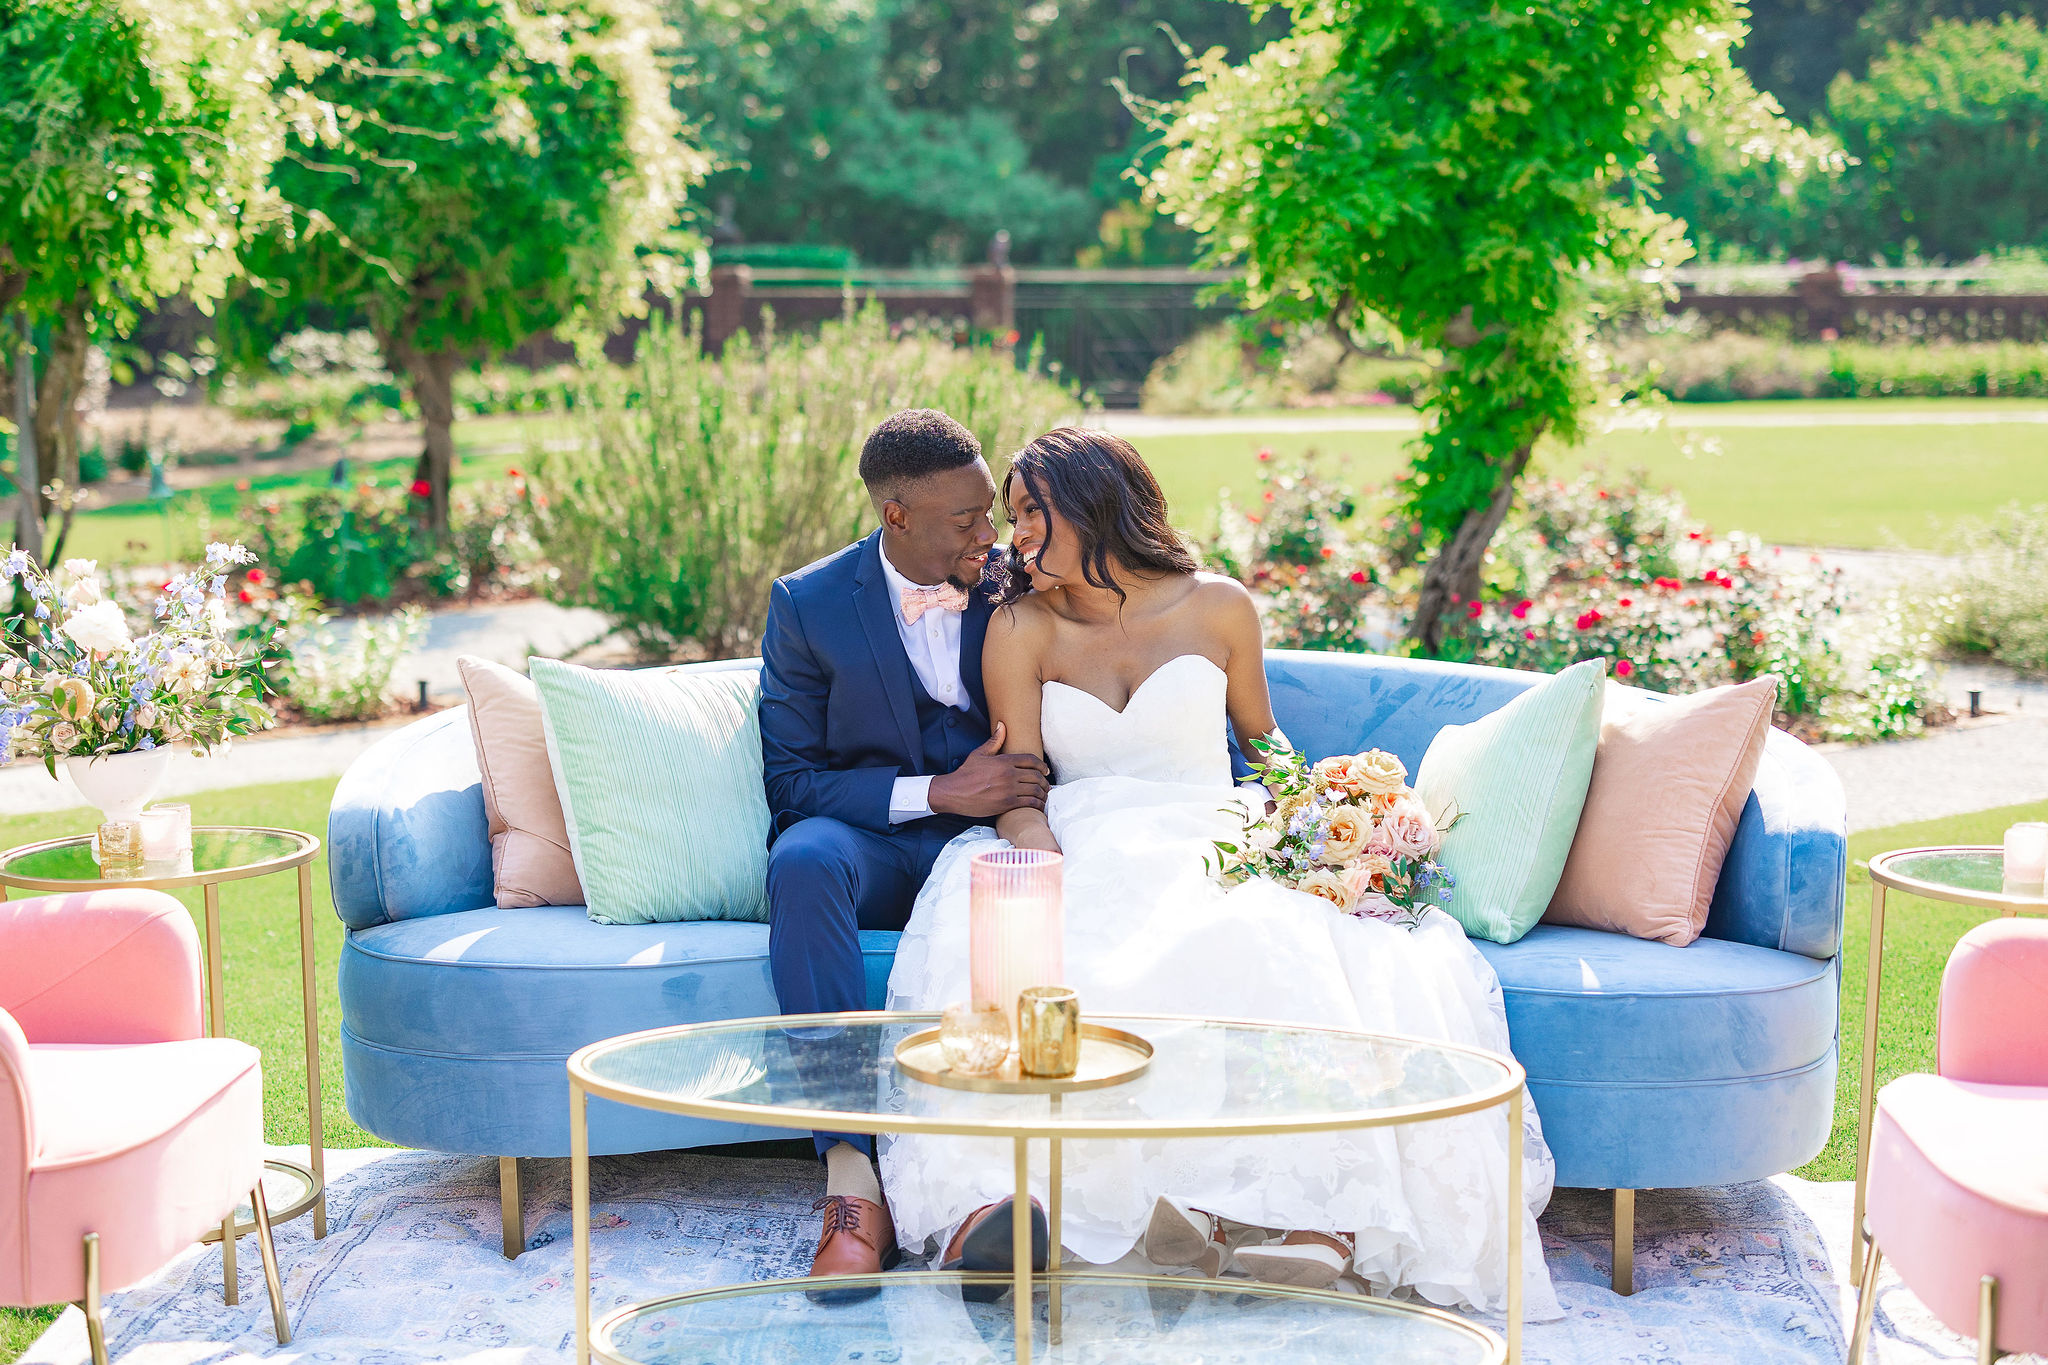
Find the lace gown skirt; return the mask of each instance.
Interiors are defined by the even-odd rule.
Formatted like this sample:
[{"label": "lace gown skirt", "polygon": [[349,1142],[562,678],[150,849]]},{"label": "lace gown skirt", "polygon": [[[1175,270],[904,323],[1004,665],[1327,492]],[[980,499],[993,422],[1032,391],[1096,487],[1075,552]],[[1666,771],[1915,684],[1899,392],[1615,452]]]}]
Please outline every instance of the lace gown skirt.
[{"label": "lace gown skirt", "polygon": [[[1063,783],[1054,789],[1047,813],[1065,856],[1066,975],[1087,1013],[1140,1012],[1257,1019],[1401,1033],[1507,1050],[1507,1030],[1499,981],[1454,920],[1435,910],[1414,931],[1344,915],[1317,898],[1258,881],[1224,891],[1209,878],[1203,859],[1235,823],[1219,811],[1231,794],[1214,786],[1105,776]],[[1307,1136],[1072,1142],[1065,1147],[1064,1244],[1075,1257],[1099,1264],[1129,1253],[1161,1194],[1257,1227],[1350,1232],[1358,1238],[1357,1267],[1377,1290],[1403,1286],[1440,1305],[1495,1311],[1505,1303],[1507,1136],[1503,1110],[1398,1127]],[[974,1209],[1014,1192],[1011,1144],[998,1140],[905,1136],[885,1146],[880,1165],[900,1239],[911,1248],[943,1235]],[[1002,845],[984,828],[965,833],[944,851],[920,896],[898,951],[888,990],[891,1009],[934,1009],[968,997],[969,862],[973,854]],[[1559,1315],[1534,1226],[1555,1172],[1532,1105],[1525,1104],[1525,1303],[1532,1320]],[[1230,1080],[1219,1059],[1188,1057],[1173,1077],[1176,1099],[1221,1093]]]}]

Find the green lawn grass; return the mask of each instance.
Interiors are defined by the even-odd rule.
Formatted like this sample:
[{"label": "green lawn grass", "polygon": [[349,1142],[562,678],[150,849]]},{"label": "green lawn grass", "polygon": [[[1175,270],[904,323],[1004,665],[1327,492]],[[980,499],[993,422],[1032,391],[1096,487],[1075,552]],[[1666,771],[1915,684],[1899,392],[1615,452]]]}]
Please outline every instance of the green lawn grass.
[{"label": "green lawn grass", "polygon": [[[1598,462],[1618,476],[1640,465],[1654,486],[1672,486],[1684,497],[1693,516],[1716,529],[1749,531],[1772,542],[1805,546],[1947,550],[1957,520],[1986,516],[2011,500],[2039,501],[2048,487],[2048,426],[2016,422],[1980,425],[1700,427],[1695,434],[1713,438],[1720,448],[1687,455],[1678,442],[1684,432],[1622,432],[1598,438],[1579,450],[1542,447],[1535,464],[1540,473],[1570,475]],[[1357,486],[1384,487],[1405,464],[1406,433],[1331,431],[1150,436],[1134,442],[1157,473],[1182,525],[1211,531],[1216,489],[1227,488],[1242,500],[1255,495],[1260,447],[1270,447],[1282,462],[1312,451],[1344,461]],[[1687,416],[1709,420],[1715,413],[1693,406]]]},{"label": "green lawn grass", "polygon": [[[330,485],[331,464],[313,470],[252,476],[247,492],[236,487],[240,472],[225,469],[217,482],[176,494],[167,502],[131,502],[86,509],[78,515],[64,556],[94,559],[102,564],[153,563],[198,558],[207,541],[234,537],[238,509],[251,498],[264,495],[299,496]],[[458,459],[453,482],[458,486],[502,479],[508,467],[518,467],[529,442],[547,439],[557,430],[557,419],[546,417],[496,416],[456,422],[455,429]],[[411,481],[415,462],[408,457],[375,461],[350,460],[350,482],[373,481],[388,485]]]},{"label": "green lawn grass", "polygon": [[[305,1143],[307,1135],[300,1015],[295,879],[285,874],[226,885],[222,897],[226,1000],[230,1033],[260,1048],[264,1064],[266,1139],[275,1144]],[[2022,819],[2048,819],[2048,802],[1861,833],[1849,839],[1850,878],[1844,947],[1840,1061],[1834,1127],[1826,1150],[1796,1173],[1812,1181],[1853,1178],[1855,1113],[1868,935],[1869,883],[1861,864],[1889,849],[1939,843],[1996,843],[2007,825]],[[1954,943],[1967,929],[1989,917],[1985,912],[1896,895],[1889,900],[1883,1012],[1879,1040],[1879,1081],[1933,1067],[1934,1011],[1941,970]],[[324,850],[313,866],[326,1142],[330,1148],[385,1145],[350,1121],[343,1105],[335,969],[343,932],[331,909]],[[324,833],[334,778],[199,794],[189,798],[200,823],[259,823]],[[0,847],[85,832],[88,815],[75,811],[0,818]],[[54,1309],[23,1313],[0,1309],[0,1362],[14,1361],[54,1315]],[[200,892],[177,892],[199,920]]]}]

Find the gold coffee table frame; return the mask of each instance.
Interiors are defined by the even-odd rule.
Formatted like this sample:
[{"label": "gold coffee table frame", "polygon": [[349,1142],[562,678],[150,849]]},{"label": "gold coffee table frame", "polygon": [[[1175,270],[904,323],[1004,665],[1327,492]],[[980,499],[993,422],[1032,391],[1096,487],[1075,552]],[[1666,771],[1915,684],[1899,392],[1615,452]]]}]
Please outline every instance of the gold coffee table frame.
[{"label": "gold coffee table frame", "polygon": [[[1061,1280],[1086,1277],[1061,1270],[1062,1142],[1067,1139],[1180,1138],[1298,1134],[1397,1126],[1505,1107],[1508,1121],[1508,1230],[1504,1362],[1519,1365],[1523,1315],[1522,1242],[1523,1068],[1511,1057],[1481,1049],[1402,1035],[1340,1030],[1271,1022],[1172,1015],[1118,1014],[1094,1016],[1092,1022],[1239,1027],[1366,1038],[1479,1059],[1500,1072],[1496,1084],[1446,1100],[1382,1109],[1310,1114],[1285,1119],[1225,1118],[1203,1121],[1066,1117],[1059,1094],[1050,1095],[1044,1115],[936,1117],[750,1104],[709,1096],[688,1098],[604,1079],[593,1072],[593,1063],[606,1054],[664,1038],[752,1028],[764,1033],[854,1025],[938,1025],[938,1013],[893,1011],[779,1016],[672,1026],[623,1035],[586,1046],[568,1058],[576,1308],[576,1365],[590,1365],[592,1355],[588,1099],[593,1096],[657,1112],[788,1129],[1011,1138],[1018,1206],[1029,1205],[1029,1141],[1049,1140],[1049,1253],[1046,1280],[1057,1325]],[[1013,1293],[1016,1365],[1031,1362],[1033,1299],[1029,1218],[1013,1218]],[[763,1290],[864,1283],[870,1277],[852,1276],[763,1282]],[[648,1306],[644,1302],[617,1309],[599,1324],[607,1341],[618,1320]],[[642,1365],[602,1350],[598,1356],[610,1365]],[[1185,1280],[1162,1277],[1184,1289]]]},{"label": "gold coffee table frame", "polygon": [[2023,912],[2048,913],[2048,898],[1975,890],[1913,877],[1896,870],[1896,864],[1907,859],[1942,854],[2003,855],[2002,846],[1974,845],[1969,846],[1931,846],[1889,851],[1872,858],[1867,867],[1871,881],[1871,909],[1864,1027],[1857,1115],[1857,1137],[1851,1254],[1851,1282],[1860,1282],[1867,1245],[1865,1222],[1867,1168],[1874,1113],[1872,1106],[1875,1088],[1877,1036],[1883,963],[1887,890],[1955,904],[1997,910],[2005,918]]},{"label": "gold coffee table frame", "polygon": [[[310,1166],[279,1159],[266,1160],[266,1166],[295,1173],[306,1181],[309,1191],[269,1217],[276,1225],[312,1209],[315,1239],[326,1236],[327,1224],[314,939],[310,864],[322,848],[319,838],[300,831],[258,826],[194,825],[192,835],[269,836],[292,843],[292,849],[277,856],[217,869],[123,878],[42,878],[11,871],[15,862],[55,850],[92,845],[95,835],[72,836],[11,848],[0,854],[0,899],[13,888],[46,893],[66,893],[117,888],[169,890],[199,886],[203,889],[208,1037],[226,1037],[219,885],[297,869],[299,939],[308,1114]],[[220,1230],[209,1232],[205,1240],[222,1242],[229,1304],[235,1303],[234,1239],[255,1230],[254,1218],[242,1220],[231,1214]]]}]

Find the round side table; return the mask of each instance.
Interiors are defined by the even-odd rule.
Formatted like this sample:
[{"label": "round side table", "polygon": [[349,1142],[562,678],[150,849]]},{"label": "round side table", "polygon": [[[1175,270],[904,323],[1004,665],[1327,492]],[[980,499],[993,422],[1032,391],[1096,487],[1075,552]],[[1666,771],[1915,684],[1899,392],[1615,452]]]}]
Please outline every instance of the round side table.
[{"label": "round side table", "polygon": [[[94,835],[71,836],[0,851],[0,898],[13,888],[43,893],[71,893],[117,887],[169,890],[197,886],[203,888],[208,1036],[226,1037],[220,909],[220,884],[296,869],[298,876],[299,943],[308,1112],[310,1165],[267,1159],[266,1192],[273,1224],[313,1211],[315,1238],[327,1235],[314,939],[310,864],[322,846],[314,835],[278,828],[238,826],[193,826],[191,855],[145,864],[140,876],[104,878],[93,856]],[[229,1304],[235,1303],[235,1239],[255,1231],[254,1213],[245,1206],[202,1240],[222,1242]]]},{"label": "round side table", "polygon": [[1860,1280],[1866,1248],[1864,1225],[1867,1167],[1873,1118],[1872,1103],[1876,1079],[1876,1050],[1883,962],[1886,901],[1888,889],[1944,902],[1996,910],[2008,918],[2021,912],[2048,913],[2048,895],[2041,884],[2014,886],[2003,878],[2003,849],[1998,846],[1938,846],[1891,851],[1873,858],[1869,865],[1872,895],[1863,1048],[1858,1101],[1851,1279]]}]

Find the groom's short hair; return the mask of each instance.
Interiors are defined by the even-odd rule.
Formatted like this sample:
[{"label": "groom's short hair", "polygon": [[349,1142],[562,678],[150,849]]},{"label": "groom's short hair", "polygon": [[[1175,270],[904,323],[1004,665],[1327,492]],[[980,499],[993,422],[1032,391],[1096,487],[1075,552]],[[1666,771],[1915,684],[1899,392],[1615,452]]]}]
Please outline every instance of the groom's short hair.
[{"label": "groom's short hair", "polygon": [[931,409],[910,409],[893,414],[875,427],[863,444],[858,474],[876,502],[895,496],[910,485],[938,473],[968,465],[982,458],[982,447],[973,433],[945,413]]}]

